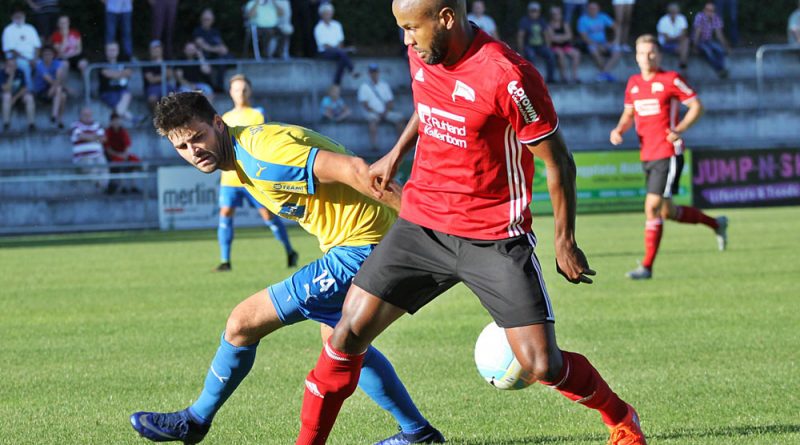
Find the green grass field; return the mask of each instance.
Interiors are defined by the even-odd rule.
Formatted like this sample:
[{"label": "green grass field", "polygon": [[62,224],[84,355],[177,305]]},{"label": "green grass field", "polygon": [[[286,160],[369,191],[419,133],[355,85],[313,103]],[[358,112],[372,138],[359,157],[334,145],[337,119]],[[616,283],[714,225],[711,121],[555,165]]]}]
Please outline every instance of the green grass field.
[{"label": "green grass field", "polygon": [[[630,282],[623,277],[641,255],[643,219],[639,214],[590,215],[578,217],[578,240],[598,274],[594,285],[570,285],[553,271],[552,219],[537,217],[538,252],[556,312],[560,347],[587,355],[620,395],[638,408],[650,444],[800,444],[800,258],[799,208],[730,211],[730,251],[718,253],[712,233],[706,228],[668,223],[652,282]],[[217,260],[216,232],[94,234],[0,239],[0,444],[144,444],[127,423],[129,414],[138,410],[178,410],[196,398],[229,312],[240,299],[288,275],[280,245],[263,229],[238,230],[234,248],[234,271],[224,275],[209,272]],[[390,357],[424,414],[457,445],[602,444],[608,438],[598,415],[538,385],[519,392],[497,391],[478,377],[472,358],[474,340],[490,318],[466,289],[458,286],[412,317],[404,317],[375,342]],[[313,365],[321,346],[318,327],[310,321],[282,330],[262,341],[254,369],[218,416],[205,444],[292,444],[298,428],[304,376]],[[369,444],[396,432],[393,420],[359,391],[344,406],[330,444]],[[298,230],[292,232],[303,263],[320,255],[315,240]]]}]

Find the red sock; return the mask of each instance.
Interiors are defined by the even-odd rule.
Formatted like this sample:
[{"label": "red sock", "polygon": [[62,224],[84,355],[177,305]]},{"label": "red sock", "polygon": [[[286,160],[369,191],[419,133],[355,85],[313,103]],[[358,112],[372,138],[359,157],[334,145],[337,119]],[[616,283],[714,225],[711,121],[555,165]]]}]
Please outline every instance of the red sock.
[{"label": "red sock", "polygon": [[676,210],[675,221],[682,223],[694,224],[701,223],[715,230],[718,228],[718,224],[715,218],[709,216],[697,208],[686,206],[676,206]]},{"label": "red sock", "polygon": [[621,422],[627,414],[628,405],[613,392],[597,371],[583,355],[562,350],[563,366],[560,374],[555,383],[540,382],[558,391],[566,397],[589,408],[599,411],[603,420],[607,425],[612,426]]},{"label": "red sock", "polygon": [[645,255],[641,265],[651,270],[658,250],[663,232],[663,221],[659,218],[646,221],[644,241],[645,239]]},{"label": "red sock", "polygon": [[325,443],[332,429],[339,411],[345,399],[351,395],[356,389],[365,354],[349,355],[335,350],[328,341],[323,349],[315,367],[308,375],[305,382],[306,386],[301,413],[301,429],[295,445],[320,445]]}]

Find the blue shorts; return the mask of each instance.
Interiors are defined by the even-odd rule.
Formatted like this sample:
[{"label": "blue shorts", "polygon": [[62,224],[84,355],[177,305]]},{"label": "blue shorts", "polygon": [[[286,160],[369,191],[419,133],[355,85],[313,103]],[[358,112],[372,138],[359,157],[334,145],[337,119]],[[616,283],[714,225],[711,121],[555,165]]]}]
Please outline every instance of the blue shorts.
[{"label": "blue shorts", "polygon": [[333,247],[321,258],[303,267],[287,279],[268,288],[268,292],[279,317],[284,325],[290,325],[306,319],[310,319],[334,327],[340,319],[343,302],[352,281],[362,264],[373,250],[376,245],[346,246]]},{"label": "blue shorts", "polygon": [[224,186],[220,186],[219,199],[219,207],[242,207],[245,198],[250,204],[252,208],[258,209],[263,207],[244,187]]}]

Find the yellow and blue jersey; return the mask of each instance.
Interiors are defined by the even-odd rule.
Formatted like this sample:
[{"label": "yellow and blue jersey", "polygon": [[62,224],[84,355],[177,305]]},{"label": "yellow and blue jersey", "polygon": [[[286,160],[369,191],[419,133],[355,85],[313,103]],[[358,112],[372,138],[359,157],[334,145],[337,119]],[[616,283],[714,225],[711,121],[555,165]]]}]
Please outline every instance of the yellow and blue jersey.
[{"label": "yellow and blue jersey", "polygon": [[[262,124],[266,121],[266,115],[263,108],[259,107],[245,107],[241,109],[233,109],[223,114],[222,119],[229,127],[257,125]],[[220,180],[220,185],[230,187],[243,187],[243,185],[234,171],[223,171]]]},{"label": "yellow and blue jersey", "polygon": [[349,154],[343,145],[325,136],[303,127],[272,122],[267,124],[245,127],[233,127],[229,129],[235,150],[236,173],[250,194],[270,211],[282,217],[296,221],[307,231],[318,238],[321,250],[326,253],[333,246],[359,246],[379,243],[397,217],[394,210],[363,195],[347,185],[339,183],[315,183],[313,173],[314,160],[320,150]]}]

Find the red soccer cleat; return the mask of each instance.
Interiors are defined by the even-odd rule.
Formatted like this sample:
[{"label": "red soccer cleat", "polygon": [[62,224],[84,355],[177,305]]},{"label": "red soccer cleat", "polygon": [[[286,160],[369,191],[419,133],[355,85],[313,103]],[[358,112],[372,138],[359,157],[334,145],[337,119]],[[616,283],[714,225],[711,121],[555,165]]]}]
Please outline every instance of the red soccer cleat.
[{"label": "red soccer cleat", "polygon": [[622,421],[613,427],[609,427],[610,431],[610,438],[606,445],[646,445],[646,441],[641,428],[638,415],[632,406],[628,405],[628,413]]}]

